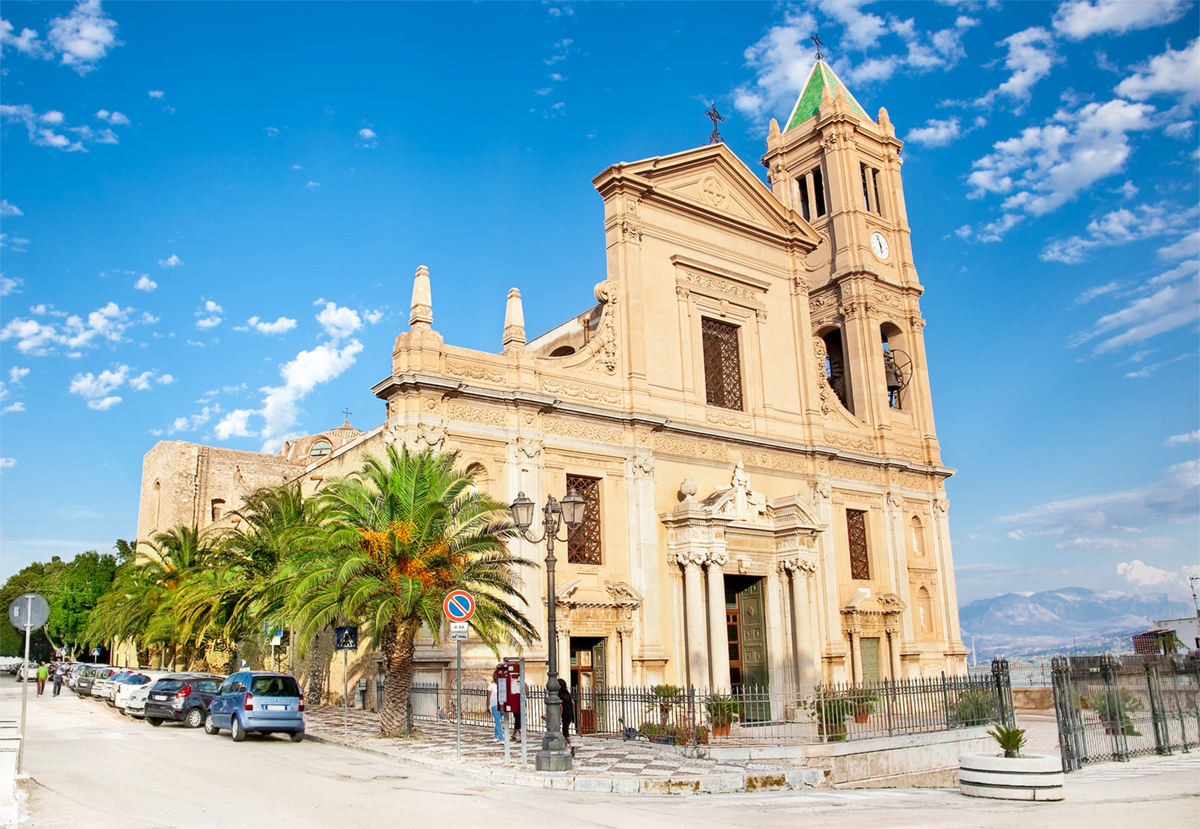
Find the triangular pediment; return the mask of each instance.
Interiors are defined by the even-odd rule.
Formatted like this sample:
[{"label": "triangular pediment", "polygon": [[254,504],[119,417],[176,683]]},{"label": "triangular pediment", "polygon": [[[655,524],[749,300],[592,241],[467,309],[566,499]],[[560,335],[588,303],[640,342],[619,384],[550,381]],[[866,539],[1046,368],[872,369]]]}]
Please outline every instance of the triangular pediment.
[{"label": "triangular pediment", "polygon": [[722,218],[732,218],[781,235],[797,236],[817,246],[822,239],[798,213],[781,204],[762,181],[724,144],[716,144],[661,157],[626,164],[616,165],[594,180],[599,189],[611,173],[627,179],[635,178],[649,187],[644,199],[652,199],[656,196],[684,201],[692,207]]}]

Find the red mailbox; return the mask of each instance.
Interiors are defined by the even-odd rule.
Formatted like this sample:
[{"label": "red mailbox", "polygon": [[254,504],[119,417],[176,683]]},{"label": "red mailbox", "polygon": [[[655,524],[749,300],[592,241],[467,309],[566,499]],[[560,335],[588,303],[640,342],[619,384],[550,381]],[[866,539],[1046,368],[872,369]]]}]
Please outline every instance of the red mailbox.
[{"label": "red mailbox", "polygon": [[520,714],[521,690],[520,664],[517,660],[507,661],[498,666],[499,675],[497,679],[498,693],[498,707],[501,712]]}]

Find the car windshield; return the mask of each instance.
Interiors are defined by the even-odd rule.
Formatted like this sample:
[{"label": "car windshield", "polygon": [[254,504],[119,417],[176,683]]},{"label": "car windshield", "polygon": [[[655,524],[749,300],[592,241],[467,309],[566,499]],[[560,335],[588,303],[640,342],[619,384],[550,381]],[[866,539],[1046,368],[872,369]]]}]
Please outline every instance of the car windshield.
[{"label": "car windshield", "polygon": [[154,690],[159,691],[173,692],[182,688],[187,682],[182,679],[162,679],[155,685]]},{"label": "car windshield", "polygon": [[143,685],[149,682],[150,678],[144,675],[139,674],[130,677],[125,680],[126,684],[139,685]]},{"label": "car windshield", "polygon": [[295,679],[290,676],[263,676],[253,678],[251,686],[251,693],[258,696],[277,697],[299,697],[300,693]]},{"label": "car windshield", "polygon": [[194,683],[194,687],[201,692],[216,692],[220,684],[220,680],[214,679],[204,679]]}]

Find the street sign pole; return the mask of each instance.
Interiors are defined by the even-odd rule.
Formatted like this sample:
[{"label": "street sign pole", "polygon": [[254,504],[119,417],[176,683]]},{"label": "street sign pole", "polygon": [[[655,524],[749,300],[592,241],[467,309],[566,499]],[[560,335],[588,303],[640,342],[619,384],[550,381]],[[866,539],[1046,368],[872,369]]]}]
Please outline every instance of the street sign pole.
[{"label": "street sign pole", "polygon": [[461,641],[456,641],[456,692],[457,696],[456,701],[456,759],[461,762],[461,725],[462,721],[461,704]]},{"label": "street sign pole", "polygon": [[26,720],[27,698],[29,679],[29,659],[33,595],[26,595],[25,632],[25,639],[23,673],[23,685],[20,733],[21,737],[18,750],[17,767],[17,774],[23,773],[23,756],[26,739]]},{"label": "street sign pole", "polygon": [[343,674],[344,696],[344,736],[348,735],[348,652],[343,649]]},{"label": "street sign pole", "polygon": [[522,728],[520,729],[521,739],[521,759],[522,769],[527,765],[527,750],[526,733],[529,726],[529,711],[526,705],[525,676],[525,661],[522,656],[519,661],[520,707],[522,722]]}]

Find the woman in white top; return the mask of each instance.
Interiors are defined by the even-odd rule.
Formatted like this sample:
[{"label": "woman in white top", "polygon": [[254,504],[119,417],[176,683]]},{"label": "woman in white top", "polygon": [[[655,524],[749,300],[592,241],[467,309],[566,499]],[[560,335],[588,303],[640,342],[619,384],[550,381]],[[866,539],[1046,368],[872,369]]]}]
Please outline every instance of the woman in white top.
[{"label": "woman in white top", "polygon": [[493,741],[499,743],[503,743],[502,720],[502,714],[499,709],[498,704],[498,692],[497,675],[494,671],[492,679],[488,685],[488,703],[490,711],[494,721],[494,726]]}]

